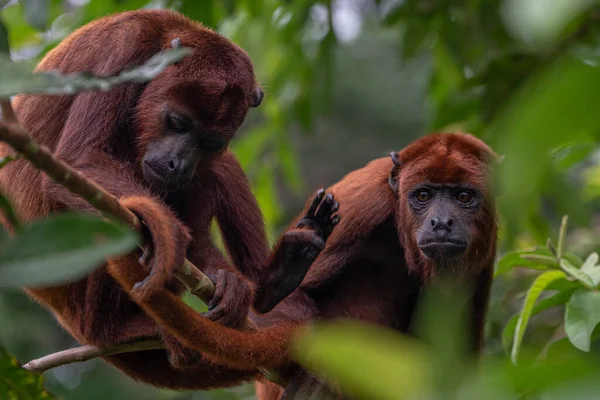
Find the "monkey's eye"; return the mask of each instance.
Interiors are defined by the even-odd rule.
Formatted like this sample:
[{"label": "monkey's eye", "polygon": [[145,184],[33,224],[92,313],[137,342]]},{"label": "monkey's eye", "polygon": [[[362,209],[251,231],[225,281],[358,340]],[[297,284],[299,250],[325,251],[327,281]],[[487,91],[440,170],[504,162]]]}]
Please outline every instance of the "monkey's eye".
[{"label": "monkey's eye", "polygon": [[432,199],[430,198],[432,197],[430,192],[425,190],[422,190],[418,192],[415,197],[418,202],[421,203],[425,203]]},{"label": "monkey's eye", "polygon": [[166,117],[166,125],[169,130],[176,133],[187,133],[189,129],[187,122],[181,118],[176,116],[172,114],[168,114]]},{"label": "monkey's eye", "polygon": [[458,201],[463,204],[467,204],[471,202],[473,198],[473,195],[470,193],[466,191],[462,191],[458,193],[456,198],[457,198]]}]

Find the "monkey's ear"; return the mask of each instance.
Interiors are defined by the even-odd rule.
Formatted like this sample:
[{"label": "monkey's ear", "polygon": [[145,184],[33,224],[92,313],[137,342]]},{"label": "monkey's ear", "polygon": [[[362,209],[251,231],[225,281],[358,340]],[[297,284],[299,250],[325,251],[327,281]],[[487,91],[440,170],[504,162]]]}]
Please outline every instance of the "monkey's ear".
[{"label": "monkey's ear", "polygon": [[250,104],[251,107],[258,107],[261,103],[264,97],[264,93],[262,89],[260,87],[256,87],[256,88],[253,92]]},{"label": "monkey's ear", "polygon": [[392,152],[389,154],[393,162],[393,166],[388,177],[388,183],[391,189],[396,193],[398,192],[399,183],[398,180],[398,175],[400,168],[403,164],[397,152]]},{"label": "monkey's ear", "polygon": [[395,167],[401,167],[403,163],[399,156],[397,152],[390,152],[389,154]]}]

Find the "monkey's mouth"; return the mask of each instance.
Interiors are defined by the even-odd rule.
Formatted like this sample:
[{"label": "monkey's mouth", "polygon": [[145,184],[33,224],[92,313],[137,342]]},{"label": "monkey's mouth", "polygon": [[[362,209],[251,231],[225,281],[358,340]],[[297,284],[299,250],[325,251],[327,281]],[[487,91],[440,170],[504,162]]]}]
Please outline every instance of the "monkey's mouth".
[{"label": "monkey's mouth", "polygon": [[425,256],[432,259],[438,259],[442,258],[445,259],[458,256],[464,253],[467,247],[467,243],[460,240],[448,238],[441,239],[437,238],[426,238],[418,243],[418,247]]},{"label": "monkey's mouth", "polygon": [[166,192],[175,192],[181,190],[186,187],[189,182],[189,180],[184,181],[180,180],[165,179],[158,173],[149,165],[147,163],[143,163],[142,170],[145,180],[155,189],[159,191]]}]

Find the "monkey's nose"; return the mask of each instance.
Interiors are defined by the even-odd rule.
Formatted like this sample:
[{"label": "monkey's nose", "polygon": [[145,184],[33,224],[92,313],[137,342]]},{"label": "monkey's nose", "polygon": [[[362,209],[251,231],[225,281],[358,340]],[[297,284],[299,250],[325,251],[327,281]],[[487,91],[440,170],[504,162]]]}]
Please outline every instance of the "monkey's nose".
[{"label": "monkey's nose", "polygon": [[438,230],[445,230],[449,232],[452,230],[453,220],[451,217],[435,217],[430,220],[432,228],[434,232]]}]

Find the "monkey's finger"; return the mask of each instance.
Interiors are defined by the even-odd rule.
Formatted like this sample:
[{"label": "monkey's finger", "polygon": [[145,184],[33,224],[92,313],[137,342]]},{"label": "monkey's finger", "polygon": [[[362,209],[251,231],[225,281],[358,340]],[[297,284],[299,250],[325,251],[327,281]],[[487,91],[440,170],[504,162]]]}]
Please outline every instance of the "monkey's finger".
[{"label": "monkey's finger", "polygon": [[133,285],[132,292],[135,294],[141,294],[146,291],[149,286],[153,276],[153,271],[151,271],[149,275],[143,280]]},{"label": "monkey's finger", "polygon": [[215,281],[215,292],[211,300],[208,305],[208,310],[210,311],[214,309],[223,299],[224,293],[226,292],[227,284],[227,276],[224,270],[218,270]]},{"label": "monkey's finger", "polygon": [[153,253],[153,246],[149,245],[145,245],[143,249],[143,254],[139,257],[138,261],[140,265],[144,267],[147,271],[148,269],[148,265],[152,257]]},{"label": "monkey's finger", "polygon": [[336,201],[334,201],[334,203],[332,207],[331,208],[331,213],[336,213],[334,212],[338,211],[339,207],[339,203]]},{"label": "monkey's finger", "polygon": [[334,205],[334,199],[333,194],[329,193],[325,196],[325,197],[321,205],[317,211],[316,215],[317,219],[322,220],[329,220],[328,216],[332,214],[333,213],[332,209]]},{"label": "monkey's finger", "polygon": [[322,188],[318,190],[316,195],[309,209],[306,214],[309,218],[310,217],[314,216],[320,203],[323,198],[325,192],[324,188]]}]

